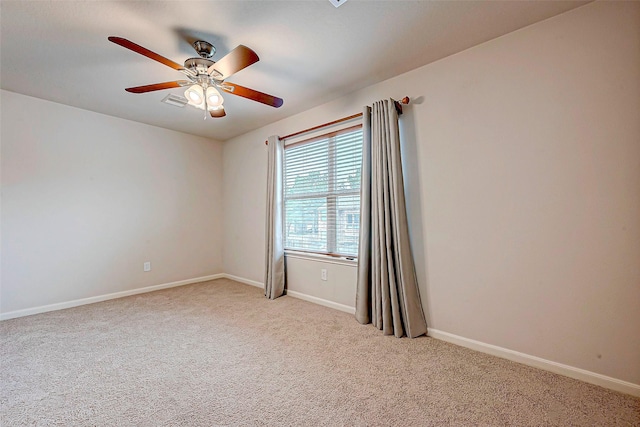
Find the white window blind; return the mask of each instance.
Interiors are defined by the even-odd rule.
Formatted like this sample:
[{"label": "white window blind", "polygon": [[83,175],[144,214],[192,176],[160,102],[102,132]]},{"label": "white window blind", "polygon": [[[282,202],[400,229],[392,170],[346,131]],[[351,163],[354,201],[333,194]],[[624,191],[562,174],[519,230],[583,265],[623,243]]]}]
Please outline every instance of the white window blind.
[{"label": "white window blind", "polygon": [[360,182],[363,139],[361,125],[353,127],[292,144],[285,147],[284,184],[285,222],[285,249],[297,250],[345,256],[357,256],[358,249],[360,214]]}]

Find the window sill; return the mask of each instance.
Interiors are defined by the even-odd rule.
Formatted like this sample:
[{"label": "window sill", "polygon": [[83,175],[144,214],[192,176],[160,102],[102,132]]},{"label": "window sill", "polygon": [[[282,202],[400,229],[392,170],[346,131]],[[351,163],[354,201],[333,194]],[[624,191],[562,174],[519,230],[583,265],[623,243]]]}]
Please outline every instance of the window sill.
[{"label": "window sill", "polygon": [[336,257],[323,254],[310,253],[306,252],[301,252],[290,250],[285,250],[285,257],[290,258],[309,260],[312,261],[326,263],[356,267],[358,263],[357,259],[350,259],[350,257]]}]

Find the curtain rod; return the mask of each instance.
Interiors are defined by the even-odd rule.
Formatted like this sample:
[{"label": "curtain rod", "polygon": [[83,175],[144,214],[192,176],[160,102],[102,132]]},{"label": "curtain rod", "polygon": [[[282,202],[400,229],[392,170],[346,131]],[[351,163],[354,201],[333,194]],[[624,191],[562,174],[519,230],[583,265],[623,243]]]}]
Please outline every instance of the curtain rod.
[{"label": "curtain rod", "polygon": [[[279,139],[286,139],[319,129],[328,126],[334,125],[342,122],[351,120],[362,116],[363,113],[359,113],[353,115],[310,128],[287,135]],[[409,97],[405,97],[398,101],[394,101],[396,109],[398,114],[402,114],[402,105],[407,105],[411,102]],[[265,145],[268,145],[268,141],[265,141]]]}]

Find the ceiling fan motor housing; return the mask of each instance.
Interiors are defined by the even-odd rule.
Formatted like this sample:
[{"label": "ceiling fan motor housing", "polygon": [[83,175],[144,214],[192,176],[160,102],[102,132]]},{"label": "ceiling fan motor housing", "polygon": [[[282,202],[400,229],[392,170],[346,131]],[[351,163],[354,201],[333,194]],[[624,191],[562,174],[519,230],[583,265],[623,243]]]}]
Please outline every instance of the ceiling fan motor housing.
[{"label": "ceiling fan motor housing", "polygon": [[197,75],[206,74],[209,67],[215,63],[215,61],[203,58],[188,58],[184,63],[184,67],[197,73]]}]

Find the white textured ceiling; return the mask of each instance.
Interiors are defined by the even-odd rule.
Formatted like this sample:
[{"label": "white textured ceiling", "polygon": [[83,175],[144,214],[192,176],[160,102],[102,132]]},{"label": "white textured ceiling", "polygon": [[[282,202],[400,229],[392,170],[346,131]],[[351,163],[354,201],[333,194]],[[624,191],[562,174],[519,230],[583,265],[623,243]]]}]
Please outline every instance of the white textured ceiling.
[{"label": "white textured ceiling", "polygon": [[[0,79],[3,89],[131,120],[221,140],[225,140],[339,97],[586,3],[573,1],[365,1],[351,0],[336,10],[328,1],[99,1],[2,1],[0,5],[1,32]],[[231,95],[225,95],[226,118],[203,120],[202,112],[190,107],[178,108],[159,102],[167,94],[184,92],[178,89],[140,94],[126,93],[123,88],[181,79],[183,74],[110,42],[106,38],[111,35],[124,37],[178,63],[196,55],[187,40],[203,39],[217,46],[216,61],[239,44],[247,45],[259,55],[260,61],[231,77],[229,81],[283,98],[284,106],[277,109]]]}]

